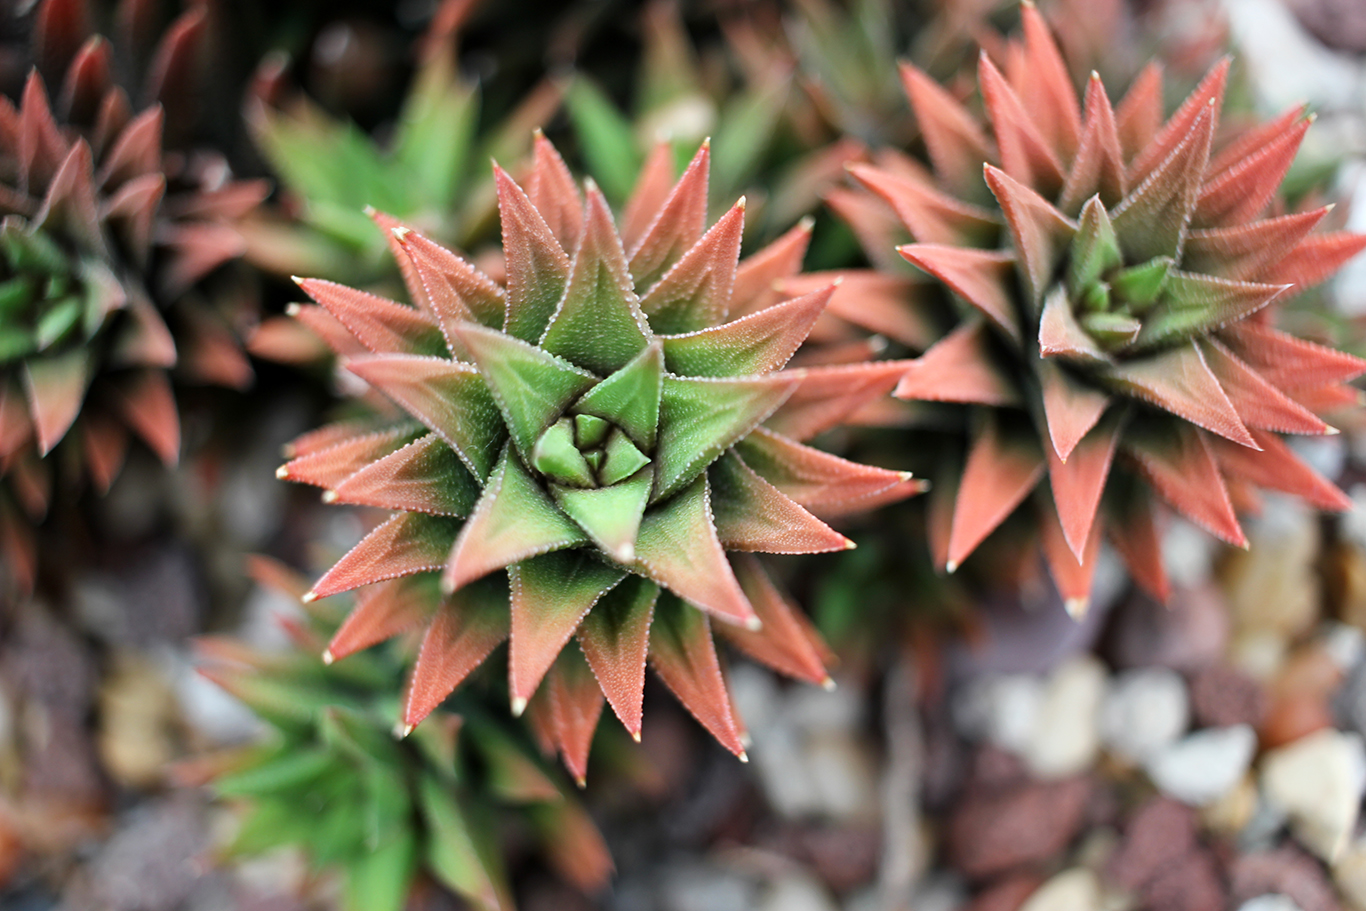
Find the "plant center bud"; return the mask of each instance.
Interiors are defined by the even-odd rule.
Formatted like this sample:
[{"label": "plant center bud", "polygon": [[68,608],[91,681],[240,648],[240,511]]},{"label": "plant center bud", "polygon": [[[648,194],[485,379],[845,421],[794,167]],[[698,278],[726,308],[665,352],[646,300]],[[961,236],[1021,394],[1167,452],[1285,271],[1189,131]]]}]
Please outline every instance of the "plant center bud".
[{"label": "plant center bud", "polygon": [[532,452],[532,467],[550,480],[568,487],[593,488],[610,486],[633,475],[650,461],[620,428],[600,417],[586,414],[570,414],[562,417],[541,435]]},{"label": "plant center bud", "polygon": [[73,277],[73,265],[65,254],[42,233],[31,234],[17,223],[11,222],[0,229],[0,364],[52,349],[72,336],[87,316],[87,301],[82,284]]}]

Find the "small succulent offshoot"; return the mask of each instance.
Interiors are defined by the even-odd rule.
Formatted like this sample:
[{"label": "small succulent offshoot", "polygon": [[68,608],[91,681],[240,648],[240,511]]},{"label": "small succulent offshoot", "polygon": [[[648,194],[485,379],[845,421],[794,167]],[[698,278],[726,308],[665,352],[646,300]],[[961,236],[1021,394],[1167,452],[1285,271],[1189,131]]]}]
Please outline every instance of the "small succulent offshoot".
[{"label": "small succulent offshoot", "polygon": [[350,423],[324,428],[297,440],[280,477],[322,487],[331,502],[379,506],[396,512],[319,579],[307,597],[320,598],[363,587],[366,591],[328,649],[335,660],[416,624],[427,625],[402,714],[411,730],[501,642],[510,638],[510,694],[514,713],[528,708],[579,779],[605,698],[632,735],[639,737],[646,660],[693,714],[726,748],[743,757],[743,731],[731,705],[713,639],[713,628],[755,658],[795,677],[826,684],[825,647],[748,552],[791,554],[842,550],[850,542],[813,513],[833,514],[911,495],[922,487],[906,473],[852,463],[801,443],[893,388],[906,361],[783,370],[828,302],[832,287],[781,301],[774,283],[798,272],[810,229],[805,223],[741,263],[742,200],[706,229],[709,148],[704,143],[675,185],[668,155],[652,158],[617,227],[600,191],[590,181],[582,195],[551,143],[539,136],[526,190],[495,165],[507,275],[502,285],[442,246],[378,213],[406,277],[414,308],[320,280],[299,280],[316,304],[296,308],[299,320],[335,319],[373,353],[346,359],[345,368],[393,401],[414,423],[368,430]]},{"label": "small succulent offshoot", "polygon": [[[472,693],[439,709],[412,737],[397,741],[392,730],[394,706],[393,682],[402,671],[398,648],[375,649],[344,663],[325,667],[317,655],[344,615],[334,605],[315,604],[300,621],[285,622],[295,649],[265,654],[223,637],[198,640],[202,673],[248,705],[272,729],[265,744],[190,763],[213,773],[212,787],[220,797],[247,805],[242,822],[226,853],[246,857],[284,846],[298,846],[315,869],[339,871],[343,882],[342,907],[348,911],[400,911],[420,874],[434,879],[483,911],[507,911],[513,907],[499,832],[512,825],[525,831],[560,875],[587,893],[601,888],[612,872],[612,859],[591,818],[553,771],[543,769],[527,736],[489,711],[483,698]],[[307,584],[284,566],[256,557],[254,575],[301,594]]]},{"label": "small succulent offshoot", "polygon": [[1292,452],[1283,434],[1334,434],[1322,416],[1357,404],[1357,390],[1346,384],[1366,370],[1366,361],[1276,329],[1278,303],[1324,280],[1366,246],[1366,236],[1313,231],[1329,209],[1285,213],[1277,204],[1278,188],[1312,119],[1300,107],[1215,145],[1229,61],[1219,63],[1168,121],[1162,121],[1162,76],[1155,64],[1146,69],[1116,108],[1094,73],[1080,102],[1049,29],[1032,3],[1023,5],[1023,41],[1011,46],[1006,76],[985,52],[979,61],[979,88],[987,122],[913,65],[901,70],[933,172],[899,152],[880,153],[881,166],[852,166],[851,173],[871,194],[843,211],[867,245],[891,250],[891,215],[914,239],[898,253],[952,293],[956,325],[916,361],[894,391],[902,399],[965,405],[966,462],[938,483],[930,505],[930,535],[937,564],[951,572],[1030,497],[1043,554],[1065,603],[1075,615],[1086,610],[1102,532],[1109,536],[1139,584],[1164,600],[1169,589],[1159,553],[1151,493],[1227,543],[1246,546],[1234,507],[1256,507],[1256,487],[1286,492],[1327,510],[1347,507],[1345,495]]}]

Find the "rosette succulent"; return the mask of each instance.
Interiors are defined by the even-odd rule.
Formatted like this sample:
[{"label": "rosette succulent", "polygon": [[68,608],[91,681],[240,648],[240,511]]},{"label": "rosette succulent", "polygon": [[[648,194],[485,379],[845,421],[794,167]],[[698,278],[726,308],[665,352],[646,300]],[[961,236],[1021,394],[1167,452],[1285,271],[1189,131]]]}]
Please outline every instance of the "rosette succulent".
[{"label": "rosette succulent", "polygon": [[[188,379],[241,387],[252,375],[226,324],[192,290],[205,275],[242,251],[229,222],[264,196],[262,184],[230,182],[226,170],[161,150],[165,114],[158,104],[136,113],[126,92],[113,79],[114,52],[109,40],[81,31],[83,5],[48,1],[35,14],[36,57],[65,73],[55,112],[40,74],[31,73],[17,107],[0,98],[0,428],[0,468],[10,492],[0,491],[0,539],[13,581],[22,589],[32,584],[36,556],[27,518],[40,519],[48,507],[54,470],[44,458],[63,440],[74,436],[63,459],[71,477],[88,477],[98,491],[108,487],[123,461],[131,437],[141,438],[164,463],[175,463],[179,450],[179,425],[167,371],[173,368]],[[156,79],[170,79],[193,53],[201,16],[172,28],[157,54]]]},{"label": "rosette succulent", "polygon": [[1053,579],[1073,612],[1085,609],[1102,532],[1108,535],[1140,584],[1162,597],[1167,593],[1150,493],[1226,542],[1246,545],[1234,507],[1256,505],[1255,487],[1287,492],[1326,509],[1345,508],[1344,495],[1297,457],[1282,435],[1333,433],[1320,415],[1356,403],[1357,392],[1345,384],[1366,368],[1360,359],[1284,333],[1274,325],[1278,302],[1323,280],[1366,245],[1366,236],[1313,232],[1328,209],[1285,213],[1276,205],[1277,189],[1310,122],[1301,108],[1215,143],[1229,61],[1217,65],[1169,120],[1163,121],[1161,71],[1149,66],[1115,108],[1094,73],[1081,103],[1043,18],[1029,3],[1023,7],[1023,42],[1009,47],[1006,75],[983,53],[978,83],[987,123],[912,65],[901,71],[932,170],[899,153],[882,153],[880,166],[855,166],[852,175],[886,205],[879,211],[871,197],[843,209],[875,256],[891,245],[891,212],[914,240],[898,252],[935,281],[908,286],[922,320],[931,323],[937,296],[950,331],[914,362],[894,393],[903,399],[970,406],[956,413],[967,438],[964,461],[937,481],[930,508],[930,534],[936,562],[951,571],[1027,499]]},{"label": "rosette succulent", "polygon": [[[436,710],[428,722],[404,741],[394,738],[392,684],[400,669],[398,649],[375,650],[338,665],[324,666],[317,654],[342,618],[336,610],[315,604],[302,621],[286,624],[296,649],[277,653],[260,653],[228,638],[200,639],[201,672],[248,705],[273,732],[265,744],[201,762],[216,774],[211,784],[218,796],[246,805],[242,823],[227,851],[230,856],[247,856],[286,846],[299,846],[314,869],[339,871],[343,880],[342,907],[350,911],[399,911],[421,875],[436,881],[484,911],[513,908],[500,834],[510,828],[526,834],[561,875],[586,892],[602,887],[613,868],[605,843],[586,811],[549,770],[543,769],[527,736],[491,713],[473,693]],[[301,593],[292,571],[258,560],[257,572]]]},{"label": "rosette succulent", "polygon": [[908,495],[920,487],[904,473],[849,462],[800,443],[893,387],[906,362],[782,370],[824,308],[832,287],[780,301],[773,283],[798,271],[809,229],[804,225],[739,263],[744,200],[706,230],[708,147],[704,144],[672,189],[672,163],[657,157],[624,210],[619,231],[600,191],[590,181],[582,195],[550,142],[541,137],[526,191],[496,167],[507,277],[498,283],[462,258],[383,216],[416,306],[411,308],[321,280],[299,281],[317,305],[296,310],[329,312],[373,353],[349,357],[345,368],[393,401],[416,423],[364,432],[351,423],[318,430],[298,441],[280,477],[324,487],[329,500],[397,511],[318,580],[309,598],[369,587],[329,648],[337,659],[416,623],[427,627],[405,700],[403,723],[416,726],[498,643],[510,638],[510,690],[514,713],[533,701],[574,774],[582,776],[604,696],[629,731],[638,737],[646,660],[692,712],[729,750],[743,755],[742,731],[730,705],[711,627],[760,660],[803,680],[827,682],[822,644],[751,556],[726,552],[807,553],[845,549],[849,541],[817,517]]}]

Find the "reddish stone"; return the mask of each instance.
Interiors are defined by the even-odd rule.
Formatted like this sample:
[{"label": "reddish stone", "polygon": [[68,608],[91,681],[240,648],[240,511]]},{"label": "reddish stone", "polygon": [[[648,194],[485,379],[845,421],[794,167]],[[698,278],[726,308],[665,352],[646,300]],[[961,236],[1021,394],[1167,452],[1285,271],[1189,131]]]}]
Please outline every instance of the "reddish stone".
[{"label": "reddish stone", "polygon": [[1124,890],[1135,891],[1144,886],[1194,847],[1197,821],[1193,810],[1174,800],[1160,796],[1152,800],[1136,813],[1127,826],[1122,843],[1111,859],[1106,872],[1110,880]]},{"label": "reddish stone", "polygon": [[1157,871],[1156,875],[1141,891],[1148,911],[1222,911],[1229,906],[1225,889],[1212,853],[1204,847],[1196,846]]},{"label": "reddish stone", "polygon": [[1291,743],[1316,731],[1332,727],[1335,720],[1326,696],[1310,693],[1293,693],[1272,701],[1259,732],[1262,744],[1266,748],[1273,748]]},{"label": "reddish stone", "polygon": [[1261,685],[1251,677],[1227,665],[1212,665],[1196,673],[1191,681],[1191,700],[1194,719],[1198,727],[1225,727],[1241,724],[1248,724],[1257,729],[1262,723],[1268,708],[1267,697]]},{"label": "reddish stone", "polygon": [[1042,877],[1034,874],[1023,873],[1013,875],[983,890],[967,905],[960,911],[1017,911],[1039,887],[1043,881]]},{"label": "reddish stone", "polygon": [[1001,793],[986,793],[970,790],[951,815],[947,827],[947,848],[951,862],[970,879],[982,879],[1049,860],[1066,848],[1084,823],[1087,802],[1092,792],[1092,784],[1088,778],[1075,778],[1053,783],[1032,783]]},{"label": "reddish stone", "polygon": [[1229,870],[1234,906],[1257,896],[1270,893],[1285,894],[1303,911],[1339,911],[1341,906],[1323,868],[1318,861],[1294,846],[1288,844],[1275,850],[1250,853],[1237,858]]},{"label": "reddish stone", "polygon": [[993,745],[985,745],[974,752],[971,758],[966,787],[971,791],[999,791],[1013,788],[1029,781],[1027,771],[1021,759],[1015,755]]}]

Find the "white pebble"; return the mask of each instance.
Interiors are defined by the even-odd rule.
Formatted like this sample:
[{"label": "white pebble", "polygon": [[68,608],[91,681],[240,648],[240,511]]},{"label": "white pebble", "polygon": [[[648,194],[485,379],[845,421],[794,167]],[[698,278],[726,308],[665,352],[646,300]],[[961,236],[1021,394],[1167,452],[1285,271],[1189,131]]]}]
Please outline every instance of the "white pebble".
[{"label": "white pebble", "polygon": [[1261,784],[1267,800],[1289,815],[1295,836],[1307,848],[1330,863],[1345,853],[1358,817],[1359,805],[1366,779],[1366,753],[1360,735],[1325,728],[1266,754],[1261,765]]},{"label": "white pebble", "polygon": [[1154,784],[1165,794],[1188,805],[1207,806],[1230,792],[1247,772],[1256,749],[1257,741],[1255,732],[1248,724],[1201,730],[1163,748],[1151,756],[1145,767]]},{"label": "white pebble", "polygon": [[1103,743],[1112,752],[1132,762],[1140,763],[1159,750],[1177,739],[1186,731],[1189,721],[1189,708],[1186,683],[1179,674],[1165,668],[1144,668],[1123,673],[1115,679],[1105,700],[1101,714],[1101,735]]},{"label": "white pebble", "polygon": [[1106,694],[1107,676],[1105,667],[1094,657],[1084,655],[1069,660],[1056,668],[1047,680],[1032,730],[1021,755],[1032,775],[1041,779],[1063,778],[1083,772],[1093,765],[1099,752],[1100,709]]}]

